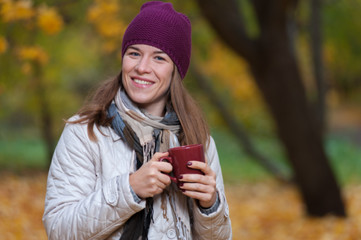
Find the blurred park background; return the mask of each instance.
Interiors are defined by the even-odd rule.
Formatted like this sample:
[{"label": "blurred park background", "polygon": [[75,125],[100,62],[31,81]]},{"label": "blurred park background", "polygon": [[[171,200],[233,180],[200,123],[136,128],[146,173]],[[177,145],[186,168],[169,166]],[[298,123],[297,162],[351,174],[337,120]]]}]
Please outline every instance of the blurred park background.
[{"label": "blurred park background", "polygon": [[[173,0],[174,8],[189,16],[193,30],[192,63],[184,83],[201,105],[209,122],[219,153],[231,211],[234,239],[361,239],[361,174],[361,23],[358,19],[361,8],[361,0],[277,0],[273,1],[265,0]],[[92,90],[102,81],[117,74],[121,65],[121,39],[127,25],[145,1],[115,0],[62,1],[56,0],[0,0],[0,234],[7,239],[47,239],[41,221],[47,173],[52,153],[64,126],[64,120],[76,113]]]}]

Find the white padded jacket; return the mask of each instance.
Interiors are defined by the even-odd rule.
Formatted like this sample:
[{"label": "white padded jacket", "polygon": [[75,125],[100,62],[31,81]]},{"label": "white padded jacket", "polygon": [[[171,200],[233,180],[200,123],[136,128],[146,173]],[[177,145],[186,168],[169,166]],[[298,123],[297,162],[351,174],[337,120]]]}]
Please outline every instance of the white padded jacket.
[{"label": "white padded jacket", "polygon": [[[110,127],[101,127],[101,132],[94,126],[94,130],[99,141],[93,142],[88,137],[86,124],[67,124],[65,127],[54,153],[48,177],[43,221],[49,240],[62,239],[120,239],[124,223],[135,213],[145,208],[145,201],[136,202],[131,192],[129,182],[129,174],[133,172],[135,155],[134,151],[130,149]],[[181,220],[188,222],[187,233],[184,239],[203,239],[212,240],[231,239],[232,233],[228,207],[225,196],[221,169],[214,141],[212,138],[206,153],[210,166],[217,175],[217,188],[220,204],[216,211],[208,215],[201,212],[193,200],[193,227],[189,223],[189,216],[184,199],[184,195],[180,194],[176,195],[177,206],[185,213]],[[150,226],[148,240],[177,239],[172,213],[168,201],[166,219],[160,207],[160,196],[154,196],[154,221]]]}]

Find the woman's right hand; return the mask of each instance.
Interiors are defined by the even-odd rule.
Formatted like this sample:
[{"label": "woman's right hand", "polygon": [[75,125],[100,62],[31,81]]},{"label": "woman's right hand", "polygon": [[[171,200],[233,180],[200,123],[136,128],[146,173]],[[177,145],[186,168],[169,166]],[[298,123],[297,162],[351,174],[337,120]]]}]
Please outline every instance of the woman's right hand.
[{"label": "woman's right hand", "polygon": [[168,156],[169,154],[168,152],[164,153],[159,153],[155,153],[151,160],[146,163],[135,172],[129,176],[129,183],[133,190],[139,197],[144,199],[149,197],[153,197],[153,196],[163,192],[164,188],[166,188],[171,182],[170,176],[164,173],[170,173],[172,170],[172,165],[167,162],[160,162],[159,159]]}]

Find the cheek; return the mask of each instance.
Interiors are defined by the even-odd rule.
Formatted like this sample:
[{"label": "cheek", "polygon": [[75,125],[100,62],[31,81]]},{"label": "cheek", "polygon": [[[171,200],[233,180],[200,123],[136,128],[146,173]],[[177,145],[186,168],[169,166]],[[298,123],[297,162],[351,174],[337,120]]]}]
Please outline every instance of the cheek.
[{"label": "cheek", "polygon": [[121,68],[123,73],[125,73],[129,72],[133,69],[135,64],[134,60],[133,60],[127,56],[124,56],[123,59],[122,63],[122,67]]},{"label": "cheek", "polygon": [[123,74],[129,71],[129,67],[126,61],[124,61],[122,65],[121,69],[123,73]]},{"label": "cheek", "polygon": [[129,90],[129,82],[125,76],[126,75],[123,70],[122,75],[121,86],[123,90],[125,90],[127,93]]},{"label": "cheek", "polygon": [[173,77],[173,70],[174,72],[173,68],[166,68],[163,70],[163,74],[164,73],[162,77],[165,84],[169,86],[170,86],[170,83]]},{"label": "cheek", "polygon": [[126,84],[126,83],[129,79],[129,74],[130,74],[132,70],[132,66],[131,62],[127,61],[124,61],[121,68],[122,74],[122,81],[123,85]]},{"label": "cheek", "polygon": [[121,81],[123,87],[125,84],[125,73],[123,67],[122,69],[122,72]]}]

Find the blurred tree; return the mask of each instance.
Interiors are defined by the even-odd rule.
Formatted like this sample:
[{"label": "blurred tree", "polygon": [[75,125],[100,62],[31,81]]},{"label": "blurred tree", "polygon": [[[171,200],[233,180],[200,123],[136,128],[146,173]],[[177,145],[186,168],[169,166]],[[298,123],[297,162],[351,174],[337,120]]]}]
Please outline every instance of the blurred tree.
[{"label": "blurred tree", "polygon": [[322,10],[322,0],[310,0],[310,5],[311,11],[309,24],[310,34],[310,47],[312,58],[314,76],[316,84],[317,91],[317,95],[315,107],[316,112],[315,113],[318,126],[317,128],[320,129],[322,136],[324,133],[326,125],[325,120],[326,110],[326,95],[327,87],[324,76],[323,50],[323,43],[322,20],[321,12]]},{"label": "blurred tree", "polygon": [[43,33],[47,35],[54,35],[60,32],[63,27],[63,22],[62,18],[58,13],[55,8],[51,8],[44,4],[37,7],[33,5],[32,1],[21,0],[17,1],[8,0],[0,2],[1,25],[4,26],[2,34],[8,38],[0,37],[0,53],[5,53],[6,50],[10,50],[16,59],[9,57],[15,65],[20,63],[23,76],[13,79],[8,79],[8,83],[13,81],[17,81],[27,86],[32,93],[31,98],[33,98],[35,103],[29,107],[35,110],[39,117],[42,135],[46,146],[47,158],[51,159],[55,144],[55,138],[54,133],[51,107],[48,99],[46,79],[44,77],[43,70],[47,64],[49,59],[48,53],[36,43],[37,36]]},{"label": "blurred tree", "polygon": [[280,1],[256,0],[250,1],[253,8],[256,27],[252,32],[247,29],[247,22],[244,22],[243,13],[237,0],[218,1],[214,0],[197,0],[198,4],[211,25],[219,35],[221,39],[248,62],[255,80],[267,104],[276,124],[278,134],[285,147],[289,159],[294,171],[296,181],[299,187],[309,215],[316,216],[323,216],[330,213],[340,216],[345,216],[345,211],[339,188],[330,166],[324,149],[321,132],[317,125],[315,117],[309,105],[298,67],[292,40],[294,39],[289,31],[289,24],[293,21],[297,0]]},{"label": "blurred tree", "polygon": [[211,102],[217,109],[225,122],[237,139],[241,146],[245,151],[250,156],[263,167],[278,180],[285,183],[289,183],[290,179],[286,175],[272,160],[258,151],[245,129],[243,125],[239,123],[230,111],[228,107],[217,93],[213,88],[211,81],[204,76],[192,63],[190,69],[190,73],[201,88],[209,98]]},{"label": "blurred tree", "polygon": [[95,0],[92,4],[88,9],[87,14],[87,19],[94,27],[97,34],[101,37],[103,44],[102,49],[105,54],[109,55],[119,50],[120,46],[120,40],[122,35],[125,30],[125,25],[120,17],[122,15],[121,12],[120,2],[116,0]]}]

